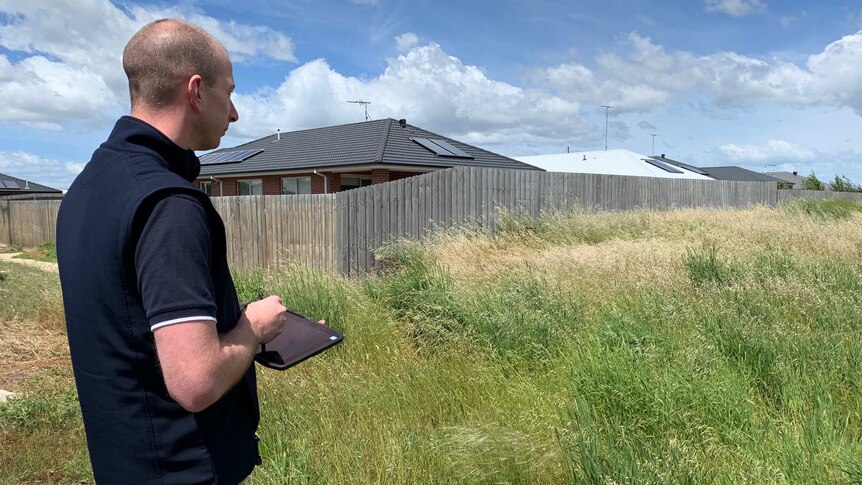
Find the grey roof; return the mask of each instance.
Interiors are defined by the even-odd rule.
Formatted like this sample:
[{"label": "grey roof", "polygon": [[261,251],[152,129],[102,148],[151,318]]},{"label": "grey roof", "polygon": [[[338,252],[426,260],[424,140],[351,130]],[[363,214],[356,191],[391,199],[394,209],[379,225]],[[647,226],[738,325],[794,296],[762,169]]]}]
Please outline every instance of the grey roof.
[{"label": "grey roof", "polygon": [[767,172],[764,174],[780,179],[785,182],[794,184],[794,188],[801,188],[804,180],[804,177],[798,175],[791,172]]},{"label": "grey roof", "polygon": [[16,177],[0,173],[0,195],[26,194],[37,193],[62,193],[62,191]]},{"label": "grey roof", "polygon": [[741,167],[733,166],[723,166],[721,167],[701,167],[701,169],[711,177],[718,180],[739,181],[747,181],[770,182],[784,183],[783,180],[746,169]]},{"label": "grey roof", "polygon": [[[219,175],[223,174],[304,169],[330,169],[373,164],[446,168],[456,166],[469,166],[518,169],[541,170],[537,167],[430,132],[409,124],[402,128],[397,120],[388,119],[280,133],[280,138],[275,134],[234,147],[220,149],[215,152],[251,149],[265,150],[241,162],[201,166],[201,175]],[[470,155],[472,159],[438,156],[410,139],[416,137],[438,139],[443,139]]]},{"label": "grey roof", "polygon": [[649,157],[672,165],[683,168],[690,171],[703,175],[707,175],[703,169],[675,160],[665,157],[663,153],[662,155],[658,156],[653,156]]}]

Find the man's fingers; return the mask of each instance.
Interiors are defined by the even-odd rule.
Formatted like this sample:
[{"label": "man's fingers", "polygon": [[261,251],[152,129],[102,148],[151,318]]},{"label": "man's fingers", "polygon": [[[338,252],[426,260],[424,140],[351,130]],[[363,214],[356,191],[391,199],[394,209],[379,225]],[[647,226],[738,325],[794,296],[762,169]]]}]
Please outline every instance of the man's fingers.
[{"label": "man's fingers", "polygon": [[318,323],[322,325],[326,323],[326,321],[324,320],[319,320]]}]

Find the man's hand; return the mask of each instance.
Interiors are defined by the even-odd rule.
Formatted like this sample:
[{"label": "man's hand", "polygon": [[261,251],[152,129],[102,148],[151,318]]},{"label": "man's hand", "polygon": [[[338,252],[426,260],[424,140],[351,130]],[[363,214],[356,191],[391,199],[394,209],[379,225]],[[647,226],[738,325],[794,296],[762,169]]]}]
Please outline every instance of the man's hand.
[{"label": "man's hand", "polygon": [[191,412],[198,412],[208,407],[236,384],[252,363],[255,352],[261,343],[267,343],[277,336],[287,320],[287,312],[279,297],[271,296],[248,305],[234,328],[226,334],[218,334],[214,323],[209,321],[191,321],[158,328],[153,333],[163,375],[168,392],[182,407]]},{"label": "man's hand", "polygon": [[273,295],[264,299],[255,301],[247,305],[246,309],[241,317],[247,319],[251,329],[257,338],[259,344],[265,344],[271,341],[280,333],[288,318],[287,310],[282,304],[280,297]]}]

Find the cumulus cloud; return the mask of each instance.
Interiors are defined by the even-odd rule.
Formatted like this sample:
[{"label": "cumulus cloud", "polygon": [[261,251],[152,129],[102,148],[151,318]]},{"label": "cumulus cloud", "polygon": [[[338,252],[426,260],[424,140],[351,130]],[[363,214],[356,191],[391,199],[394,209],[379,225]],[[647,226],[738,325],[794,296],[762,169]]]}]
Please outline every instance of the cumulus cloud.
[{"label": "cumulus cloud", "polygon": [[707,12],[717,12],[736,17],[740,17],[754,13],[759,13],[766,10],[767,5],[760,0],[705,0],[705,4]]},{"label": "cumulus cloud", "polygon": [[148,22],[165,17],[185,18],[202,26],[218,38],[238,61],[255,57],[265,57],[281,61],[296,61],[291,39],[269,28],[219,21],[192,9],[179,7],[161,8],[136,6],[124,10],[105,0],[88,0],[76,2],[74,15],[69,15],[69,5],[48,0],[0,0],[0,47],[16,53],[15,62],[0,54],[0,103],[5,107],[0,114],[0,121],[26,123],[30,126],[56,130],[63,122],[104,123],[126,108],[128,96],[127,83],[121,67],[122,48],[134,32]]},{"label": "cumulus cloud", "polygon": [[404,52],[408,51],[418,45],[419,41],[419,38],[417,34],[410,32],[408,32],[395,37],[396,45],[396,49],[400,52]]},{"label": "cumulus cloud", "polygon": [[567,99],[586,104],[613,104],[617,112],[649,111],[670,101],[692,95],[708,98],[712,104],[704,109],[725,109],[744,108],[760,104],[800,106],[822,105],[850,107],[862,114],[862,30],[831,43],[821,52],[809,57],[803,66],[779,59],[760,59],[724,51],[702,57],[686,51],[669,51],[649,38],[635,33],[629,34],[622,43],[622,52],[605,52],[596,57],[597,68],[593,71],[581,64],[569,63],[544,69],[538,77],[552,91]]},{"label": "cumulus cloud", "polygon": [[46,159],[30,153],[20,152],[0,152],[0,172],[43,185],[59,189],[67,189],[76,175],[83,170],[85,163]]},{"label": "cumulus cloud", "polygon": [[445,53],[439,45],[430,43],[388,60],[386,70],[376,78],[362,79],[343,75],[335,71],[325,60],[319,59],[305,64],[291,71],[280,86],[254,93],[235,95],[235,103],[240,113],[240,120],[232,129],[233,135],[255,137],[274,132],[277,127],[286,130],[360,121],[365,117],[357,106],[345,102],[356,98],[371,101],[369,112],[372,118],[406,118],[408,122],[453,136],[467,142],[488,145],[511,142],[514,137],[526,143],[588,136],[595,128],[580,117],[580,104],[539,90],[526,89],[490,79],[478,67],[464,64],[460,60]]},{"label": "cumulus cloud", "polygon": [[818,152],[812,148],[804,146],[783,140],[778,140],[772,139],[761,145],[747,145],[725,144],[718,147],[718,151],[727,157],[740,162],[767,162],[771,161],[790,162],[809,162],[814,160],[820,158]]}]

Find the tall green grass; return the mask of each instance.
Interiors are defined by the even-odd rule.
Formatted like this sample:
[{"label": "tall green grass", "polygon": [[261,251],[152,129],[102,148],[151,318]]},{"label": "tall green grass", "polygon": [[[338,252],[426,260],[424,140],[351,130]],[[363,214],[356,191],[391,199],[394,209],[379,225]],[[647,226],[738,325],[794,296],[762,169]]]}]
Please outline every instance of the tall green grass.
[{"label": "tall green grass", "polygon": [[[499,235],[473,233],[460,244],[478,244],[501,256],[517,250],[526,261],[482,278],[463,277],[431,248],[414,244],[393,245],[377,255],[384,263],[382,272],[353,281],[291,265],[278,272],[237,273],[235,281],[243,302],[264,294],[279,294],[289,308],[337,327],[346,335],[343,344],[285,372],[259,370],[263,464],[249,480],[255,484],[324,484],[791,483],[858,483],[862,478],[862,267],[858,259],[806,247],[812,226],[824,226],[852,245],[862,240],[857,211],[846,206],[804,202],[803,206],[735,213],[782,232],[774,237],[745,239],[715,221],[715,212],[547,215],[538,220],[505,219]],[[0,481],[71,481],[81,479],[80,467],[62,468],[47,450],[45,436],[62,436],[62,446],[83,448],[77,416],[65,412],[70,397],[56,384],[57,399],[45,401],[36,393],[12,407],[0,408],[0,439],[24,450],[20,458],[0,451]],[[633,252],[606,256],[621,258],[653,248],[657,241],[672,241],[674,252],[653,275],[665,275],[674,285],[656,285],[628,275],[598,272],[592,262],[583,266],[620,287],[610,295],[593,290],[600,282],[535,268],[525,248],[560,249],[549,253],[565,258],[569,249],[606,246]],[[641,268],[619,265],[614,268],[641,274]],[[640,247],[612,244],[644,241]]]}]

